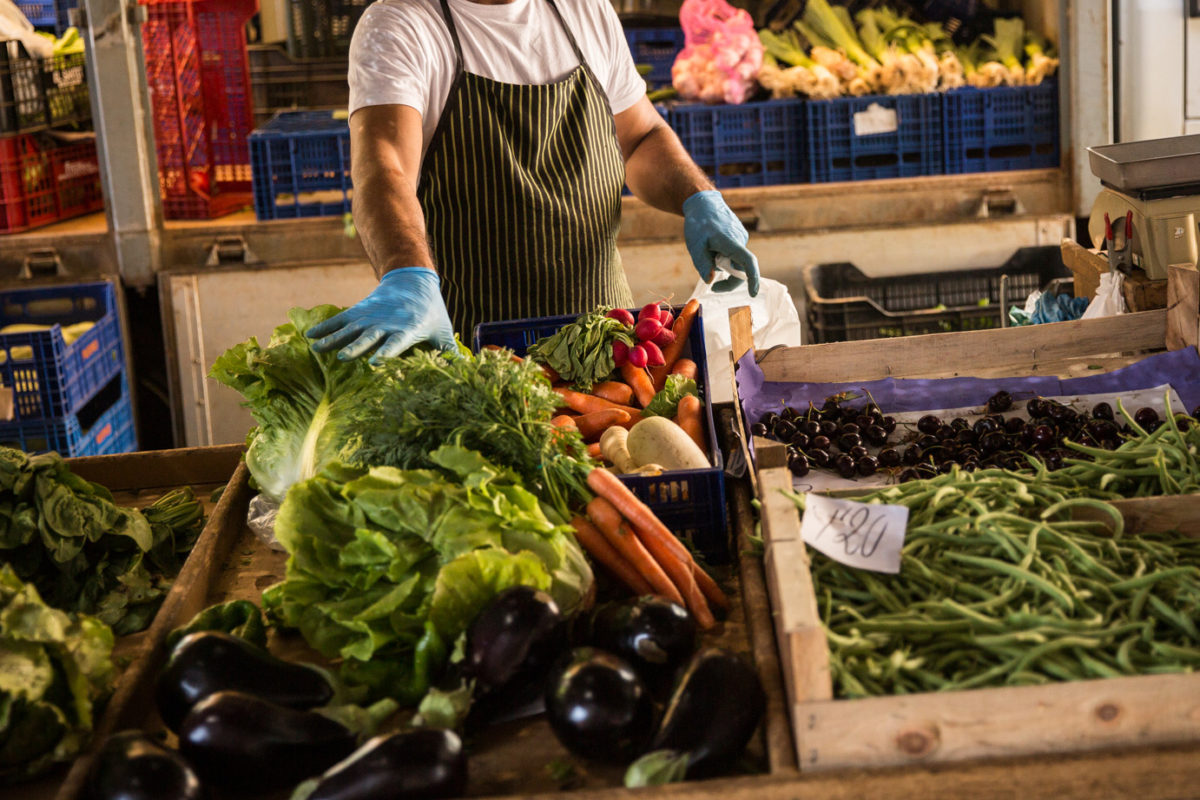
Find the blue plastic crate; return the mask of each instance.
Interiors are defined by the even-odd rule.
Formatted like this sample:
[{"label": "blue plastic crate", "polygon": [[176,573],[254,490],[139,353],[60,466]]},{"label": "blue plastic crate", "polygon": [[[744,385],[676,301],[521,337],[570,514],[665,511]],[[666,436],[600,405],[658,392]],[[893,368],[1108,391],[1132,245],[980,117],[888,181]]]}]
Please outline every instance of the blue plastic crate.
[{"label": "blue plastic crate", "polygon": [[253,179],[254,206],[258,220],[342,215],[351,209],[350,140],[348,122],[344,119],[335,119],[333,111],[298,111],[279,113],[263,127],[251,133],[249,138]]},{"label": "blue plastic crate", "polygon": [[1057,167],[1060,161],[1059,91],[1056,80],[1035,86],[991,88],[987,89],[963,88],[945,94],[945,173],[953,174]]},{"label": "blue plastic crate", "polygon": [[31,453],[54,451],[65,457],[97,455],[131,452],[138,449],[129,388],[125,376],[121,376],[112,381],[93,401],[101,408],[86,407],[79,412],[62,418],[0,423],[0,446],[11,447]]},{"label": "blue plastic crate", "polygon": [[625,35],[634,63],[638,65],[646,65],[652,68],[646,79],[654,89],[672,86],[672,68],[677,55],[685,46],[685,36],[682,28],[676,27],[638,28],[625,28]]},{"label": "blue plastic crate", "polygon": [[797,99],[781,99],[735,105],[712,105],[698,104],[676,105],[669,108],[667,120],[692,158],[711,178],[718,188],[775,185],[799,182],[802,176],[805,101]]},{"label": "blue plastic crate", "polygon": [[22,13],[34,27],[48,27],[52,28],[56,26],[58,18],[54,0],[20,0],[16,4]]},{"label": "blue plastic crate", "polygon": [[[935,175],[943,173],[943,111],[942,94],[891,96],[880,95],[808,101],[805,105],[806,153],[803,173],[807,181],[815,183]],[[882,108],[881,114],[872,114],[872,105]],[[888,112],[895,112],[894,124],[888,117]]]},{"label": "blue plastic crate", "polygon": [[[124,354],[113,283],[97,282],[0,292],[0,328],[18,324],[52,325],[51,330],[20,333],[0,333],[0,381],[14,392],[14,418],[21,421],[65,417],[75,413],[124,369]],[[62,327],[85,321],[93,322],[94,326],[68,346],[64,340]]]},{"label": "blue plastic crate", "polygon": [[[648,506],[670,530],[685,540],[710,563],[728,563],[732,557],[728,538],[722,455],[717,442],[711,402],[706,388],[709,382],[703,327],[702,313],[698,313],[689,334],[687,356],[698,364],[697,384],[703,397],[708,436],[708,455],[713,467],[707,469],[670,471],[658,476],[618,476]],[[553,333],[576,319],[577,315],[558,316],[479,324],[474,331],[473,346],[476,352],[488,345],[507,347],[522,357],[530,344]],[[629,309],[636,315],[639,309]]]}]

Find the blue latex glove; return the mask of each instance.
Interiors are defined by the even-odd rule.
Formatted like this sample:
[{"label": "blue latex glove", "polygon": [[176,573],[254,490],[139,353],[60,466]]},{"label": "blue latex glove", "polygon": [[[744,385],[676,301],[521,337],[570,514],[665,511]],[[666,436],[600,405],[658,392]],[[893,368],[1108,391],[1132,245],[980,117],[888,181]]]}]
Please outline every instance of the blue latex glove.
[{"label": "blue latex glove", "polygon": [[[744,226],[724,201],[719,191],[708,190],[695,193],[683,203],[685,242],[696,270],[705,282],[711,281],[716,266],[715,259],[719,254],[729,258],[732,269],[744,275],[751,296],[756,296],[759,289],[759,271],[757,259],[746,247],[749,236]],[[743,279],[735,275],[713,284],[713,290],[719,292],[731,291],[743,283]]]},{"label": "blue latex glove", "polygon": [[371,358],[371,363],[377,363],[380,359],[397,356],[418,343],[428,341],[440,349],[456,352],[454,333],[440,290],[440,279],[434,270],[422,267],[409,267],[391,270],[383,275],[378,286],[363,300],[305,332],[306,337],[318,339],[311,347],[320,353],[341,347],[337,357],[347,361],[361,356],[382,342]]}]

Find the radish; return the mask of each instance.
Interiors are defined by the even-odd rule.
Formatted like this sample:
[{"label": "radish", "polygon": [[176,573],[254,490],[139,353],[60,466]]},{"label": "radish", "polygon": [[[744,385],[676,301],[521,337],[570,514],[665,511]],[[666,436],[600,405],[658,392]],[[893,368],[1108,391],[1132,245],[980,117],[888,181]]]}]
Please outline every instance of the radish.
[{"label": "radish", "polygon": [[639,346],[645,351],[646,357],[646,365],[652,367],[665,365],[665,358],[660,348],[652,341],[644,341]]},{"label": "radish", "polygon": [[638,319],[640,321],[647,319],[659,320],[661,315],[659,307],[657,303],[651,303],[644,306],[639,312]]},{"label": "radish", "polygon": [[658,320],[647,317],[639,321],[634,330],[636,336],[639,340],[644,341],[651,340],[664,328]]},{"label": "radish", "polygon": [[650,340],[660,348],[665,347],[674,342],[676,338],[674,332],[669,328],[664,326],[659,332],[659,333]]},{"label": "radish", "polygon": [[618,339],[613,342],[612,349],[612,353],[615,366],[618,367],[624,366],[629,360],[630,348],[626,343]]},{"label": "radish", "polygon": [[673,315],[669,309],[663,309],[660,318],[661,324],[666,328],[670,329],[673,323],[674,318]]},{"label": "radish", "polygon": [[639,369],[647,366],[648,356],[643,343],[635,346],[628,351],[628,364]]},{"label": "radish", "polygon": [[631,312],[623,308],[615,308],[608,312],[607,316],[620,322],[625,325],[632,327],[636,324],[635,319]]}]

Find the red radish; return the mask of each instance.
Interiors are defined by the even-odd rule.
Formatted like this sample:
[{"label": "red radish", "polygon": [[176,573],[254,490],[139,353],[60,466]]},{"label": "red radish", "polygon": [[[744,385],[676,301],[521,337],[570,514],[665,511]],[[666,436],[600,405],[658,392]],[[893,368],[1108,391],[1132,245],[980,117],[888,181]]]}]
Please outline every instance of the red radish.
[{"label": "red radish", "polygon": [[661,324],[657,319],[645,318],[638,322],[634,330],[636,337],[640,340],[644,341],[653,339],[663,328]]},{"label": "red radish", "polygon": [[661,324],[666,328],[671,329],[674,319],[673,315],[669,309],[663,309],[661,313],[660,320]]},{"label": "red radish", "polygon": [[657,335],[650,340],[661,348],[666,346],[674,342],[676,337],[672,330],[669,328],[664,326]]},{"label": "red radish", "polygon": [[628,363],[630,350],[629,346],[624,342],[620,340],[614,340],[612,347],[612,352],[615,366],[618,368]]},{"label": "red radish", "polygon": [[635,346],[628,351],[628,364],[639,369],[647,366],[648,359],[648,355],[643,343]]},{"label": "red radish", "polygon": [[639,312],[638,319],[640,321],[647,319],[659,320],[661,315],[659,307],[657,303],[651,303],[644,306]]},{"label": "red radish", "polygon": [[665,358],[660,348],[652,341],[644,341],[639,346],[644,349],[646,356],[646,365],[652,367],[665,365]]},{"label": "red radish", "polygon": [[636,321],[631,312],[623,308],[615,308],[608,312],[607,317],[617,320],[623,324],[631,327],[635,325]]}]

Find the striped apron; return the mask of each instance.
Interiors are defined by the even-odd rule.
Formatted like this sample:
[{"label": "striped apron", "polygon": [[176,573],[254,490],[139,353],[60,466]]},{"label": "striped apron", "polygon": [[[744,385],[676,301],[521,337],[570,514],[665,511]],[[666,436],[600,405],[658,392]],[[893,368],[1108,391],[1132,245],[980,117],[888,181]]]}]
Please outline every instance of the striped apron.
[{"label": "striped apron", "polygon": [[456,50],[456,75],[422,165],[418,193],[451,322],[466,343],[479,322],[584,312],[600,304],[627,307],[633,304],[616,245],[625,169],[608,100],[553,1],[548,0],[581,65],[557,82],[541,85],[518,85],[496,81],[465,71],[461,45],[447,0],[440,0],[443,14]]}]

